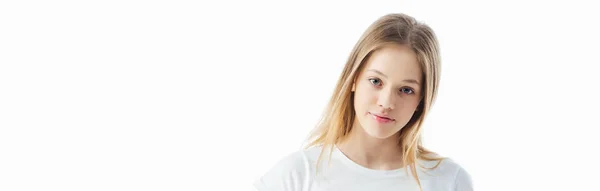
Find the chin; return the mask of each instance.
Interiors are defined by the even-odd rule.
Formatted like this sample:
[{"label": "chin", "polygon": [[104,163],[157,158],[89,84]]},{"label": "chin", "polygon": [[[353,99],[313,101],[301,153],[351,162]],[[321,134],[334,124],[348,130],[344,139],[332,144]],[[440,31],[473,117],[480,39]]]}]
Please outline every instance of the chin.
[{"label": "chin", "polygon": [[362,129],[364,133],[370,137],[378,139],[387,139],[395,135],[401,128],[396,127],[397,123],[383,124],[372,121],[371,117],[369,116],[368,116],[363,118],[357,119],[357,121]]}]

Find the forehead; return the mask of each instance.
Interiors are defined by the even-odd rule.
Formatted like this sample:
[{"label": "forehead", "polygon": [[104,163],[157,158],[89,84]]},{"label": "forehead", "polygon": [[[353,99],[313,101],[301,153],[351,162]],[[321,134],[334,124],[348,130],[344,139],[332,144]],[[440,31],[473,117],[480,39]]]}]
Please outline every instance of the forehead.
[{"label": "forehead", "polygon": [[407,46],[395,45],[386,45],[372,53],[365,64],[367,64],[363,67],[362,74],[372,69],[380,71],[390,79],[394,81],[401,81],[407,79],[412,79],[420,81],[422,74],[421,67],[417,60],[417,56],[415,52]]}]

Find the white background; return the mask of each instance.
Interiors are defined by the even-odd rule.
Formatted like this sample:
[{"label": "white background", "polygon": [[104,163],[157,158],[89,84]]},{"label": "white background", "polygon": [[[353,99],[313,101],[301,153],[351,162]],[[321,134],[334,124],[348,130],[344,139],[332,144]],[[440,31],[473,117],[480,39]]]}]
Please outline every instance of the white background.
[{"label": "white background", "polygon": [[395,12],[406,13],[430,25],[436,32],[441,44],[443,66],[441,91],[424,131],[425,146],[456,160],[470,172],[477,190],[600,190],[597,184],[600,117],[598,58],[599,37],[597,4],[571,1],[470,1],[383,1],[339,2],[302,1],[291,2],[273,1],[200,2],[196,1],[1,1],[0,6],[0,191],[31,190],[252,190],[251,184],[280,158],[299,148],[321,114],[350,51],[366,27],[383,14]]}]

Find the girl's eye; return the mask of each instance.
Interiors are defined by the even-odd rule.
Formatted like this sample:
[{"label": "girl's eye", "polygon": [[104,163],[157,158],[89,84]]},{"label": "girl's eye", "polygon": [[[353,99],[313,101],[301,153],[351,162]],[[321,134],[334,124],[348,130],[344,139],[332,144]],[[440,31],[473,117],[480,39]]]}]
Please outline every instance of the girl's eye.
[{"label": "girl's eye", "polygon": [[403,88],[400,90],[404,93],[409,94],[414,94],[414,90],[410,88]]},{"label": "girl's eye", "polygon": [[381,85],[381,81],[379,79],[373,78],[368,80],[372,83],[372,84],[377,86]]}]

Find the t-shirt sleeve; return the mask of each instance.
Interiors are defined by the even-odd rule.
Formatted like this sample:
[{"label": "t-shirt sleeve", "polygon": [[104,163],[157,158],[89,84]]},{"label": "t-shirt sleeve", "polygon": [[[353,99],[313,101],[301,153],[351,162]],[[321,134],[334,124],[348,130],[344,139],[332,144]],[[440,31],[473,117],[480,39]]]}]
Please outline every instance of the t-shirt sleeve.
[{"label": "t-shirt sleeve", "polygon": [[307,162],[301,153],[295,153],[283,158],[279,161],[270,169],[258,179],[254,181],[254,186],[257,191],[303,191],[303,188],[306,187],[306,180],[307,170],[306,166]]},{"label": "t-shirt sleeve", "polygon": [[474,191],[473,186],[470,174],[463,168],[461,167],[456,175],[455,180],[455,186],[454,191]]}]

